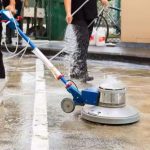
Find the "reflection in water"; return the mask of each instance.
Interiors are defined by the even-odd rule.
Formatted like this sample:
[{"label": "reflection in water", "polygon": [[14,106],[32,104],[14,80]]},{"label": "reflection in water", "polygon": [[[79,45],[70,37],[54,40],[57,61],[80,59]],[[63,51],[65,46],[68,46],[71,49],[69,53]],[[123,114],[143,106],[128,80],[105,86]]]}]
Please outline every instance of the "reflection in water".
[{"label": "reflection in water", "polygon": [[20,114],[19,107],[15,101],[11,98],[10,98],[6,100],[6,97],[5,100],[1,103],[0,108],[0,147],[5,150],[6,149],[12,149],[14,146],[14,141],[17,141],[17,137],[16,139],[18,133],[17,132],[18,128],[19,130],[20,122],[20,117],[21,119]]},{"label": "reflection in water", "polygon": [[[32,125],[33,103],[34,97],[35,81],[35,73],[33,68],[26,71],[24,70],[16,70],[16,67],[18,67],[17,63],[19,58],[18,58],[7,62],[6,63],[7,83],[5,88],[1,94],[0,92],[0,99],[1,103],[0,108],[0,150],[26,150],[30,149],[30,143],[31,139],[30,139],[32,131]],[[35,59],[28,58],[23,60],[21,67],[24,68],[32,66],[35,64]]]},{"label": "reflection in water", "polygon": [[8,73],[7,78],[7,87],[11,88],[15,87],[19,87],[21,78],[22,77],[22,73],[20,72],[16,72],[18,71],[14,72],[8,72],[7,75]]}]

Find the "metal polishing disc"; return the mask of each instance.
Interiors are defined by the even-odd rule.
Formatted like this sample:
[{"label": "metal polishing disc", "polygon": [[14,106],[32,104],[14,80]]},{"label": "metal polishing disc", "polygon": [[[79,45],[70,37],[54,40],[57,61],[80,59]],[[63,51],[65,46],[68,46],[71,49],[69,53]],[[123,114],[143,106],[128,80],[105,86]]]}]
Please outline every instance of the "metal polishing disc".
[{"label": "metal polishing disc", "polygon": [[126,106],[118,108],[113,108],[103,107],[97,106],[85,105],[82,110],[81,113],[81,117],[86,120],[98,123],[106,124],[119,125],[124,124],[128,124],[133,123],[139,121],[139,115],[138,111],[134,108],[130,106]]}]

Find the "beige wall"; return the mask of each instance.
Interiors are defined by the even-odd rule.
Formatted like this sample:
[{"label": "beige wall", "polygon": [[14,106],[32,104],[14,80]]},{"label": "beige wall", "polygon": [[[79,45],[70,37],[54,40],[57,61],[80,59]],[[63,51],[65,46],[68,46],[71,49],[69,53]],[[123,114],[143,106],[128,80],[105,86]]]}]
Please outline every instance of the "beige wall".
[{"label": "beige wall", "polygon": [[121,16],[121,31],[122,29],[121,38],[122,42],[129,42],[146,43],[150,43],[150,0],[121,0],[121,7],[122,11]]}]

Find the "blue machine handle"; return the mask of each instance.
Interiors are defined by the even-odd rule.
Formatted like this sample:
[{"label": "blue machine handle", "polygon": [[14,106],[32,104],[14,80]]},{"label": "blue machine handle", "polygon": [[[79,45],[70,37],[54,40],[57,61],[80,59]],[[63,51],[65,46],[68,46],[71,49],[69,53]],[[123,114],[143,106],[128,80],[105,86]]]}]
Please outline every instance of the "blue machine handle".
[{"label": "blue machine handle", "polygon": [[67,80],[65,78],[55,67],[45,56],[37,47],[30,39],[19,27],[19,25],[17,21],[16,21],[12,15],[10,17],[10,15],[9,11],[5,10],[1,10],[0,13],[1,17],[3,20],[7,20],[7,23],[10,28],[15,30],[16,29],[22,38],[31,46],[33,50],[32,51],[36,56],[42,60],[45,65],[49,68],[49,66],[53,68],[54,68],[54,73],[55,71],[57,75],[57,79],[58,77],[66,86],[67,91],[72,94],[74,102],[77,105],[82,105],[84,104],[84,100],[83,99],[80,91],[72,84]]}]

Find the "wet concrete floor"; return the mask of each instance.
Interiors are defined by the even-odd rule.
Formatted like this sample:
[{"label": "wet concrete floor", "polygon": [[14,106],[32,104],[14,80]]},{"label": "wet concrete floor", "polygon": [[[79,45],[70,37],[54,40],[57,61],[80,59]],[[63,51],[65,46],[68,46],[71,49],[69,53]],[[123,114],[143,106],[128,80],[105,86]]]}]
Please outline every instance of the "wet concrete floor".
[{"label": "wet concrete floor", "polygon": [[[48,125],[50,150],[100,150],[123,150],[127,149],[132,150],[150,150],[150,128],[149,124],[150,120],[150,81],[150,66],[137,65],[117,62],[103,61],[88,61],[89,70],[91,75],[94,76],[94,81],[84,84],[83,84],[78,81],[74,80],[80,90],[88,87],[95,86],[99,86],[100,81],[108,76],[112,76],[116,77],[126,85],[127,89],[127,103],[138,109],[140,113],[140,121],[134,124],[119,126],[114,126],[91,123],[91,122],[83,120],[80,116],[80,111],[83,107],[78,106],[73,113],[67,114],[62,111],[60,105],[62,99],[66,97],[72,97],[65,89],[62,83],[54,79],[52,74],[47,69],[45,73],[47,98],[48,102]],[[35,79],[35,58],[31,56],[26,56],[21,63],[21,68],[18,68],[18,58],[9,61],[5,60],[8,81],[4,90],[0,94],[0,99],[1,103],[0,108],[0,150],[29,150],[31,145],[32,127],[33,107],[34,101]],[[67,72],[61,61],[54,61],[54,63],[66,76]]]},{"label": "wet concrete floor", "polygon": [[[79,88],[79,89],[83,89],[87,87],[96,86],[98,87],[101,80],[102,80],[108,76],[116,77],[124,83],[127,88],[127,103],[137,108],[140,112],[140,121],[134,124],[118,126],[116,126],[97,124],[83,120],[80,115],[80,112],[82,108],[78,106],[73,113],[69,114],[62,112],[60,105],[62,99],[66,97],[70,97],[70,95],[66,92],[61,83],[58,83],[58,81],[54,81],[52,75],[46,74],[47,81],[47,85],[48,111],[49,133],[49,137],[50,149],[57,150],[94,150],[150,150],[150,128],[149,124],[150,120],[150,74],[150,67],[124,63],[104,61],[89,61],[89,70],[91,75],[95,78],[92,82],[86,84],[82,84],[76,80],[75,82]],[[62,70],[62,67],[59,68]]]},{"label": "wet concrete floor", "polygon": [[29,150],[30,148],[31,138],[32,132],[31,128],[32,124],[33,106],[34,95],[35,85],[35,59],[29,58],[24,58],[22,62],[18,64],[19,60],[18,58],[8,60],[7,61],[5,57],[5,64],[7,72],[7,81],[5,86],[6,86],[4,90],[0,92],[0,150]]}]

